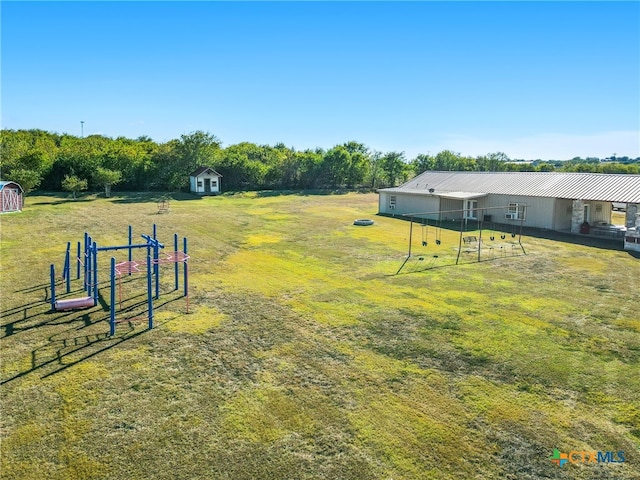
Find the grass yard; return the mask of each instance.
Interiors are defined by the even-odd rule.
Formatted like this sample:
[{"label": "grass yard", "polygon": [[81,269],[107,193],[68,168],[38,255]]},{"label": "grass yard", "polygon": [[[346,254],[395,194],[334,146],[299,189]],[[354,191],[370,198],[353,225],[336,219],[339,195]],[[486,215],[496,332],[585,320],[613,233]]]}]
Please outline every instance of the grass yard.
[{"label": "grass yard", "polygon": [[[86,196],[74,202],[54,195],[27,197],[24,213],[1,216],[1,479],[526,479],[640,479],[640,260],[627,252],[529,236],[522,238],[527,255],[512,246],[512,238],[486,245],[480,264],[474,252],[463,252],[456,267],[458,233],[430,229],[425,248],[418,229],[414,239],[415,258],[396,276],[407,250],[409,222],[378,216],[376,194],[288,195],[249,193],[199,199],[184,197],[172,200],[169,214],[157,214],[157,198],[143,193],[106,199]],[[172,267],[162,267],[162,297],[155,303],[156,328],[148,332],[145,321],[146,280],[142,276],[125,279],[117,335],[108,337],[108,253],[100,253],[100,306],[81,311],[49,313],[49,264],[61,269],[67,241],[78,242],[87,230],[101,246],[126,244],[127,226],[132,224],[135,236],[150,232],[156,222],[159,240],[171,245],[174,232],[189,238],[190,268],[189,314],[180,292],[173,292]],[[549,459],[556,448],[562,452],[623,452],[625,462],[553,465]],[[374,226],[352,226],[355,218],[374,218]],[[80,281],[73,281],[74,296],[82,296]]]}]

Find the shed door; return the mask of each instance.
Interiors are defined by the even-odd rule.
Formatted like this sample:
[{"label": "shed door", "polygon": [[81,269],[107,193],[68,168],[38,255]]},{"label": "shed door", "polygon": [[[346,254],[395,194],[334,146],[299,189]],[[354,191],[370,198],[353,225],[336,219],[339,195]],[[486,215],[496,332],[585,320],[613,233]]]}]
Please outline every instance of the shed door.
[{"label": "shed door", "polygon": [[4,188],[1,193],[2,195],[2,211],[17,211],[21,209],[21,203],[20,194],[17,189],[8,188]]},{"label": "shed door", "polygon": [[211,179],[209,178],[205,178],[204,181],[204,192],[210,192],[211,188],[210,186],[211,182]]}]

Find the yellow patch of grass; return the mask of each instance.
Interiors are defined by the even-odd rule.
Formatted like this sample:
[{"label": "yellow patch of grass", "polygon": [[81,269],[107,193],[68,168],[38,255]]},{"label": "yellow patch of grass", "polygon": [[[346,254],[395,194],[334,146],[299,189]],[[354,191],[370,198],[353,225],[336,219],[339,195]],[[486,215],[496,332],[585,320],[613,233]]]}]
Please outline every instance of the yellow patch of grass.
[{"label": "yellow patch of grass", "polygon": [[390,393],[381,393],[374,395],[370,395],[366,402],[362,402],[355,411],[348,415],[360,441],[376,452],[378,457],[386,464],[387,475],[395,478],[428,479],[432,478],[451,479],[465,477],[471,473],[470,465],[477,452],[472,441],[468,442],[464,432],[464,418],[458,418],[459,423],[447,416],[440,416],[424,409],[436,395],[425,396],[418,402]]},{"label": "yellow patch of grass", "polygon": [[288,214],[278,213],[265,213],[267,214],[260,215],[262,219],[275,222],[281,221],[283,222],[288,220],[292,220],[292,216]]},{"label": "yellow patch of grass", "polygon": [[48,430],[46,426],[40,423],[34,421],[34,422],[22,425],[15,429],[12,433],[3,443],[3,448],[9,449],[9,450],[22,447],[41,442],[48,432]]},{"label": "yellow patch of grass", "polygon": [[[88,408],[97,404],[99,397],[97,390],[99,383],[110,376],[106,367],[93,362],[87,361],[61,373],[52,380],[54,390],[59,397],[60,410],[54,418],[49,417],[49,413],[17,428],[3,439],[3,450],[8,447],[10,451],[29,451],[38,446],[44,447],[44,443],[58,444],[57,455],[54,463],[47,465],[46,471],[42,470],[35,460],[31,464],[19,461],[3,465],[3,478],[31,478],[70,479],[84,478],[90,479],[103,477],[108,468],[100,462],[89,457],[83,450],[82,439],[93,427],[93,421],[85,417]],[[30,475],[41,475],[33,477],[25,476]],[[3,455],[3,463],[7,461]],[[33,455],[40,455],[39,451]]]},{"label": "yellow patch of grass", "polygon": [[586,258],[582,255],[576,255],[574,256],[567,256],[559,257],[558,261],[561,265],[561,267],[582,270],[586,272],[597,273],[605,273],[610,269],[610,264],[606,258],[595,256],[590,256]]},{"label": "yellow patch of grass", "polygon": [[2,362],[0,362],[0,371],[2,374],[2,378],[10,377],[17,374],[21,372],[27,371],[31,368],[33,359],[31,353],[20,358],[8,360],[9,359],[2,358]]},{"label": "yellow patch of grass", "polygon": [[309,435],[317,428],[314,421],[295,400],[276,388],[265,387],[242,391],[228,402],[220,407],[224,417],[223,428],[235,436],[256,442],[267,443],[274,442],[281,439],[290,434],[298,434]]},{"label": "yellow patch of grass", "polygon": [[74,451],[72,452],[65,452],[62,457],[64,468],[60,471],[59,476],[47,477],[55,479],[58,478],[66,480],[84,479],[91,480],[104,478],[105,473],[108,471],[108,466],[91,458],[85,453],[81,451]]},{"label": "yellow patch of grass", "polygon": [[619,326],[628,329],[634,330],[638,332],[640,332],[640,320],[637,319],[633,319],[630,317],[626,318],[623,318],[615,320],[614,323]]},{"label": "yellow patch of grass", "polygon": [[279,296],[284,292],[293,292],[301,288],[309,288],[315,281],[322,281],[322,274],[326,275],[328,270],[320,265],[311,257],[303,258],[300,254],[291,253],[285,258],[272,253],[259,250],[251,251],[242,250],[231,256],[225,264],[225,274],[220,277],[220,282],[226,285],[232,285],[244,290],[255,291],[267,296]]},{"label": "yellow patch of grass", "polygon": [[127,365],[127,367],[139,372],[145,372],[149,371],[153,368],[153,364],[149,357],[150,349],[148,345],[138,344],[133,347],[129,345],[129,348],[117,350],[111,353],[113,360],[119,364],[123,365]]},{"label": "yellow patch of grass", "polygon": [[93,390],[87,389],[85,384],[97,382],[110,376],[110,372],[104,365],[89,361],[85,361],[62,373],[58,378],[56,386],[56,390],[60,395],[63,401],[73,405],[77,402],[84,404],[91,399],[95,399],[95,395]]},{"label": "yellow patch of grass", "polygon": [[157,318],[160,323],[163,319],[168,320],[164,325],[169,331],[176,332],[194,334],[201,334],[206,332],[213,328],[217,327],[225,320],[226,316],[214,307],[203,305],[197,306],[186,315],[181,315],[175,318],[176,314],[172,312],[163,312],[158,314]]},{"label": "yellow patch of grass", "polygon": [[[43,478],[54,479],[56,474],[55,465],[48,463],[38,463],[30,459],[24,460],[15,460],[7,461],[4,456],[0,465],[3,479],[38,479]],[[5,446],[5,448],[10,448],[10,446]]]},{"label": "yellow patch of grass", "polygon": [[197,268],[192,268],[189,273],[189,283],[192,288],[200,288],[205,285],[209,288],[217,283],[219,283],[221,275],[220,273],[208,271],[198,271]]},{"label": "yellow patch of grass", "polygon": [[464,402],[474,414],[487,418],[490,422],[505,421],[521,422],[526,423],[529,418],[530,414],[528,410],[523,404],[523,399],[524,395],[514,391],[512,387],[502,386],[481,378],[473,376],[460,381],[457,385]]},{"label": "yellow patch of grass", "polygon": [[353,357],[353,366],[361,371],[361,374],[376,380],[386,379],[390,377],[395,378],[405,377],[409,375],[425,376],[436,382],[442,381],[433,370],[426,370],[419,367],[412,363],[394,359],[384,355],[378,354],[369,350],[354,349],[344,343],[339,346],[338,350]]},{"label": "yellow patch of grass", "polygon": [[247,238],[245,242],[245,246],[252,247],[259,246],[265,244],[271,244],[280,242],[282,239],[279,235],[271,234],[258,234],[256,235],[252,235]]}]

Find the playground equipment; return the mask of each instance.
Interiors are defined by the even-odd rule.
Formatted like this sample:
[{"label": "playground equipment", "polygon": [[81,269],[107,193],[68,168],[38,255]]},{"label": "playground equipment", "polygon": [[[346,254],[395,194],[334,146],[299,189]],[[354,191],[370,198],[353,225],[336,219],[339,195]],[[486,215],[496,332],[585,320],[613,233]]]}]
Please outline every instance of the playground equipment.
[{"label": "playground equipment", "polygon": [[[522,232],[524,217],[517,218],[520,224],[510,223],[510,236],[516,243],[493,245],[487,242],[483,237],[483,231],[489,230],[489,239],[493,242],[497,238],[496,226],[491,220],[492,216],[485,213],[495,211],[509,211],[510,205],[501,206],[476,208],[470,217],[468,209],[463,209],[402,214],[410,220],[408,254],[396,273],[397,276],[405,267],[411,271],[416,271],[421,264],[423,269],[432,268],[437,261],[443,258],[438,247],[443,246],[442,232],[443,226],[443,221],[451,220],[451,230],[459,230],[458,244],[456,249],[455,266],[459,263],[461,254],[477,254],[477,261],[481,262],[483,249],[492,259],[494,255],[494,250],[499,251],[501,256],[507,256],[507,246],[511,247],[511,255],[515,255],[519,248],[526,256],[526,252],[522,243]],[[421,227],[421,247],[428,250],[422,250],[416,254],[413,250],[413,236],[414,222]],[[432,230],[435,230],[435,248],[429,239],[429,220],[432,220]],[[503,241],[509,232],[502,231],[498,234]],[[432,259],[429,263],[424,261],[428,257]],[[485,222],[489,223],[488,228],[484,227]],[[465,236],[464,232],[474,232]],[[410,262],[414,257],[418,257],[414,262]],[[457,221],[460,227],[455,227]]]},{"label": "playground equipment", "polygon": [[165,213],[169,213],[170,209],[170,203],[169,199],[164,198],[159,201],[158,202],[157,207],[158,205],[158,214]]},{"label": "playground equipment", "polygon": [[[54,264],[50,265],[51,287],[51,311],[61,311],[95,307],[98,303],[98,252],[109,251],[128,250],[128,260],[118,263],[114,257],[111,258],[110,280],[110,335],[114,335],[116,326],[116,303],[115,299],[116,287],[116,279],[120,279],[124,274],[131,275],[135,273],[146,273],[147,279],[148,324],[149,329],[153,328],[153,299],[159,299],[160,271],[160,264],[174,263],[175,290],[179,290],[179,263],[183,263],[184,292],[188,313],[188,269],[187,238],[183,238],[183,251],[179,251],[179,242],[178,235],[174,233],[174,250],[160,255],[160,250],[166,247],[157,240],[157,228],[154,223],[152,236],[141,234],[146,243],[133,244],[132,226],[128,226],[128,244],[124,245],[99,247],[95,241],[85,232],[84,239],[84,254],[81,250],[81,241],[77,245],[76,279],[80,279],[82,269],[84,282],[84,289],[88,295],[83,297],[63,299],[57,299],[56,292],[57,281]],[[68,241],[61,279],[66,286],[66,294],[71,292],[71,265],[70,260],[71,243]],[[133,249],[147,248],[146,265],[134,261],[132,257]]]}]

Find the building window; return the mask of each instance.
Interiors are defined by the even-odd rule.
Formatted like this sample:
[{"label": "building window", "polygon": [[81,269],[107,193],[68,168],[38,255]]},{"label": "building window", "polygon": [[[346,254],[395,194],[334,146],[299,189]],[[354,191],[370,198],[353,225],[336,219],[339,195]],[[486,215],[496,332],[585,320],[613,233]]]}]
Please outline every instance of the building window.
[{"label": "building window", "polygon": [[198,180],[197,184],[198,188],[202,188],[203,184],[201,180]]},{"label": "building window", "polygon": [[217,182],[216,180],[212,180],[211,182],[211,186],[212,188],[217,187]]},{"label": "building window", "polygon": [[526,205],[521,204],[517,203],[510,203],[507,212],[505,216],[506,219],[517,220],[524,220],[526,211]]},{"label": "building window", "polygon": [[396,195],[390,195],[389,200],[389,208],[391,209],[395,209],[396,207]]}]

